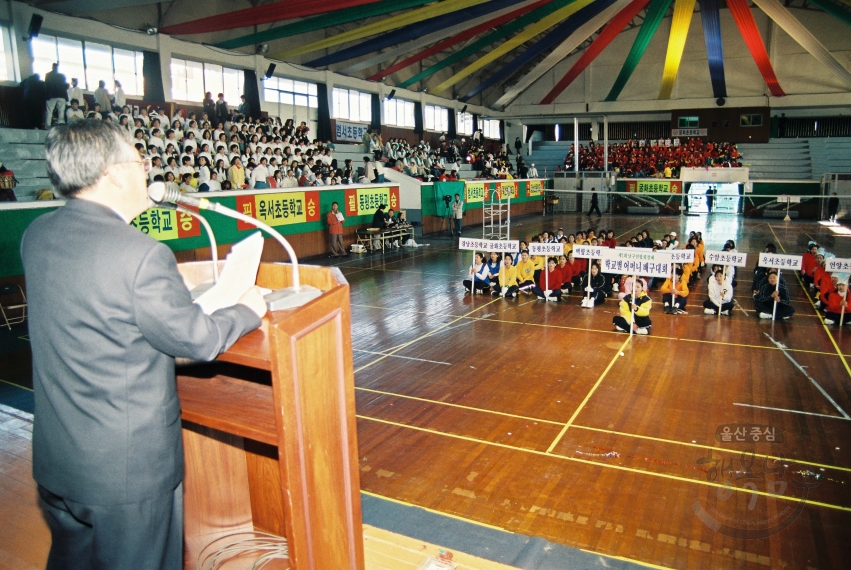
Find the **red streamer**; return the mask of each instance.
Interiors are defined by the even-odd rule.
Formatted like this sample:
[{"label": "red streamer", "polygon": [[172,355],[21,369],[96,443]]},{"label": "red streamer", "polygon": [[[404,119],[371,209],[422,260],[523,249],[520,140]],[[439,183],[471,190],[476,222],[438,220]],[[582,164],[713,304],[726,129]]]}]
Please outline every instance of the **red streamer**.
[{"label": "red streamer", "polygon": [[620,33],[638,13],[648,4],[649,0],[634,0],[613,18],[566,74],[541,101],[540,104],[549,104],[569,86]]},{"label": "red streamer", "polygon": [[785,92],[781,88],[770,61],[760,34],[751,11],[746,0],[727,0],[727,5],[754,60],[770,91],[773,96],[784,96]]},{"label": "red streamer", "polygon": [[446,39],[433,46],[367,78],[369,80],[378,81],[425,58],[438,53],[452,46],[475,36],[489,29],[503,24],[531,11],[551,2],[553,0],[540,0],[540,1],[485,22],[466,31]]},{"label": "red streamer", "polygon": [[331,2],[325,2],[314,0],[291,0],[287,1],[279,1],[255,7],[243,9],[170,26],[160,29],[161,33],[172,35],[185,35],[216,32],[238,28],[321,14],[378,2],[380,0],[335,0]]}]

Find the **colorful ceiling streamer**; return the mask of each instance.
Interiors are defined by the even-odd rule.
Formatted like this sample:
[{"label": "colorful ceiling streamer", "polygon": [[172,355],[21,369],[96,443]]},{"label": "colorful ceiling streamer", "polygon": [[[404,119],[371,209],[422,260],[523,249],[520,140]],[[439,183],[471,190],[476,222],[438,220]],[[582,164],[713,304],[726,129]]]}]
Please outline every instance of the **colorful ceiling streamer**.
[{"label": "colorful ceiling streamer", "polygon": [[540,104],[549,104],[570,85],[617,36],[637,15],[647,4],[650,0],[633,0],[628,6],[617,14],[579,58],[565,75],[540,102]]},{"label": "colorful ceiling streamer", "polygon": [[465,102],[489,87],[505,80],[550,48],[571,35],[582,25],[586,23],[592,18],[613,4],[615,0],[597,0],[592,4],[583,8],[564,22],[501,69],[492,74],[488,78],[458,100]]},{"label": "colorful ceiling streamer", "polygon": [[460,71],[434,88],[431,92],[435,94],[439,94],[466,77],[514,49],[529,40],[565,19],[591,3],[594,0],[575,0],[567,6],[553,13],[551,17],[528,26],[516,35]]},{"label": "colorful ceiling streamer", "polygon": [[773,96],[785,96],[774,71],[747,0],[726,0],[727,5],[754,60],[765,82]]},{"label": "colorful ceiling streamer", "polygon": [[463,31],[436,44],[428,49],[407,58],[369,77],[369,80],[378,81],[428,57],[436,54],[452,46],[474,37],[490,29],[511,21],[552,1],[550,0],[538,0],[538,1],[508,13],[481,23]]},{"label": "colorful ceiling streamer", "polygon": [[716,99],[727,97],[721,32],[718,0],[699,0],[699,2],[707,52],[710,75],[713,91],[713,95]]},{"label": "colorful ceiling streamer", "polygon": [[576,49],[595,32],[603,26],[620,11],[628,5],[631,0],[617,0],[617,2],[601,12],[598,16],[581,26],[569,37],[558,46],[539,64],[512,87],[508,89],[502,97],[494,105],[504,108],[505,106]]},{"label": "colorful ceiling streamer", "polygon": [[676,0],[672,19],[667,52],[663,72],[662,83],[660,88],[659,99],[670,99],[673,88],[681,61],[686,39],[694,11],[696,0]]},{"label": "colorful ceiling streamer", "polygon": [[[818,7],[827,13],[843,22],[847,25],[851,26],[851,13],[837,6],[828,0],[807,0],[812,4]],[[851,5],[851,0],[847,0],[847,4]]]},{"label": "colorful ceiling streamer", "polygon": [[558,9],[575,0],[552,0],[530,12],[486,35],[460,50],[399,84],[397,86],[405,88],[416,83],[461,60],[520,30],[524,27],[543,18],[547,17]]},{"label": "colorful ceiling streamer", "polygon": [[224,49],[234,49],[284,38],[351,22],[370,17],[381,15],[427,4],[434,2],[434,0],[386,0],[379,3],[363,6],[355,10],[348,10],[326,13],[264,31],[235,38],[217,43],[215,46]]},{"label": "colorful ceiling streamer", "polygon": [[673,0],[652,0],[647,12],[643,23],[638,33],[631,49],[605,101],[616,101],[640,61],[668,10]]},{"label": "colorful ceiling streamer", "polygon": [[776,0],[753,0],[755,4],[773,20],[793,39],[797,42],[816,59],[842,80],[846,87],[851,88],[851,73],[838,61],[830,53],[824,45],[815,38],[812,33],[808,30],[781,4]]},{"label": "colorful ceiling streamer", "polygon": [[211,33],[290,19],[307,17],[375,3],[380,0],[336,0],[332,2],[318,2],[314,0],[287,0],[233,11],[161,28],[160,33],[171,35],[187,35],[205,33]]},{"label": "colorful ceiling streamer", "polygon": [[360,43],[305,63],[305,65],[312,67],[323,67],[387,48],[403,41],[415,39],[450,26],[460,21],[464,22],[483,15],[492,14],[501,9],[521,3],[524,0],[491,0],[482,5],[471,7],[412,24],[375,38],[371,38]]},{"label": "colorful ceiling streamer", "polygon": [[[376,22],[358,27],[349,31],[335,34],[330,37],[294,47],[270,56],[277,59],[283,59],[312,52],[363,38],[430,18],[484,3],[488,0],[445,0]],[[360,20],[365,16],[359,16]]]}]

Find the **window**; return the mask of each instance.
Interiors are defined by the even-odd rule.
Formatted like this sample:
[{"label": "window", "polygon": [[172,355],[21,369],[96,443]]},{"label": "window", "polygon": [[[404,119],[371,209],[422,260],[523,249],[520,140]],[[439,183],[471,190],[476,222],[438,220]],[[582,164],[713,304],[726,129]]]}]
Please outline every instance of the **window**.
[{"label": "window", "polygon": [[272,77],[264,80],[263,84],[264,94],[264,100],[270,102],[314,108],[318,108],[317,85],[287,78]]},{"label": "window", "polygon": [[0,27],[0,81],[12,81],[16,80],[15,73],[15,67],[13,63],[11,46],[10,42],[9,29],[4,27]]},{"label": "window", "polygon": [[696,116],[679,116],[678,119],[678,128],[699,128],[699,118]]},{"label": "window", "polygon": [[483,134],[485,138],[494,139],[501,139],[500,128],[500,121],[492,119],[485,119],[483,122]]},{"label": "window", "polygon": [[215,100],[218,93],[223,93],[225,99],[232,107],[237,105],[243,92],[244,84],[244,71],[225,67],[216,64],[204,63],[172,58],[170,69],[172,84],[172,99],[179,101],[202,101],[205,93],[210,92]]},{"label": "window", "polygon": [[448,119],[449,113],[447,108],[430,105],[425,105],[425,129],[434,131],[445,132],[449,130]]},{"label": "window", "polygon": [[72,78],[77,78],[81,88],[90,91],[96,90],[100,81],[104,81],[108,92],[113,90],[113,80],[119,80],[126,95],[142,96],[144,92],[143,73],[143,53],[139,51],[127,50],[95,42],[86,42],[42,34],[31,39],[34,72],[39,74],[42,79],[51,71],[53,63],[59,62],[59,71],[66,76],[69,84]]},{"label": "window", "polygon": [[[372,111],[371,94],[343,88],[333,88],[332,92],[333,114],[335,118],[367,123],[371,123],[372,117]],[[299,96],[294,97],[298,100]]]},{"label": "window", "polygon": [[413,102],[396,99],[384,99],[384,124],[395,126],[415,128],[415,107]]},{"label": "window", "polygon": [[456,115],[456,130],[458,134],[463,135],[473,135],[473,117],[471,113],[463,112],[465,113],[458,112]]},{"label": "window", "polygon": [[741,114],[740,117],[740,126],[745,127],[755,127],[762,126],[763,122],[763,114]]}]

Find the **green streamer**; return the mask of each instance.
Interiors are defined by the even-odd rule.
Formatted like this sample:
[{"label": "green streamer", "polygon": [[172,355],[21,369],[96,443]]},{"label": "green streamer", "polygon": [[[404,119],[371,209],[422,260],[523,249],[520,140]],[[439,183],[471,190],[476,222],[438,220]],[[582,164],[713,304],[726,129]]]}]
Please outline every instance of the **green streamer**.
[{"label": "green streamer", "polygon": [[405,88],[432,75],[445,68],[508,36],[535,22],[539,21],[560,9],[576,1],[577,0],[556,0],[548,4],[536,9],[501,27],[472,44],[397,85],[397,87]]},{"label": "green streamer", "polygon": [[387,0],[385,1],[338,12],[320,15],[268,30],[236,38],[215,44],[215,47],[226,49],[233,49],[284,38],[355,21],[436,2],[433,0]]},{"label": "green streamer", "polygon": [[640,61],[668,10],[673,0],[652,0],[651,4],[626,60],[605,101],[616,101]]},{"label": "green streamer", "polygon": [[841,21],[847,25],[851,26],[851,13],[834,4],[828,0],[807,0],[812,4],[818,7],[830,15]]}]

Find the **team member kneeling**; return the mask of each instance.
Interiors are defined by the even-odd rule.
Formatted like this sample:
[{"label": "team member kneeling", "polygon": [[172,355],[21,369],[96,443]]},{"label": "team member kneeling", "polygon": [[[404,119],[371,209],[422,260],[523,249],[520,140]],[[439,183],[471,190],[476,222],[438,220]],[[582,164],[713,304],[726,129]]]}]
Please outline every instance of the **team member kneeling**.
[{"label": "team member kneeling", "polygon": [[[649,329],[652,323],[649,317],[651,305],[651,300],[644,288],[643,280],[637,279],[634,284],[635,290],[635,299],[633,300],[631,293],[623,298],[620,303],[620,315],[613,317],[613,323],[617,330],[623,332],[629,332],[631,326],[636,334],[643,335],[649,334]],[[632,325],[629,324],[634,317]]]}]

